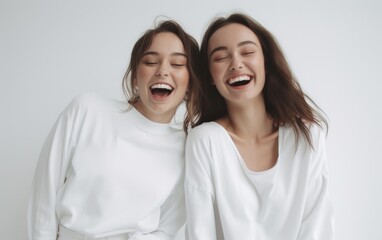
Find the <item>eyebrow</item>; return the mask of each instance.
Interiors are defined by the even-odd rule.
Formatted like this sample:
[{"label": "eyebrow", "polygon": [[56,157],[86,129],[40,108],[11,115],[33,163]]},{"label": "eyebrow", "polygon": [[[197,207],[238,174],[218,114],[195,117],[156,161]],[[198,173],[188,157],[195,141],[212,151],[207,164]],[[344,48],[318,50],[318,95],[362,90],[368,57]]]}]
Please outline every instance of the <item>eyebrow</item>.
[{"label": "eyebrow", "polygon": [[[142,55],[144,56],[148,55],[152,55],[159,56],[159,53],[154,51],[149,51],[147,52],[146,52]],[[182,56],[187,58],[187,55],[184,53],[179,52],[175,52],[170,55],[172,56]]]},{"label": "eyebrow", "polygon": [[[209,55],[210,58],[213,54],[214,53],[218,51],[227,50],[228,50],[228,48],[224,46],[219,46],[221,47],[215,47],[217,48],[213,49]],[[248,44],[252,44],[256,46],[258,45],[255,42],[251,41],[247,40],[249,41],[245,41],[238,43],[240,44],[236,45],[240,47]]]}]

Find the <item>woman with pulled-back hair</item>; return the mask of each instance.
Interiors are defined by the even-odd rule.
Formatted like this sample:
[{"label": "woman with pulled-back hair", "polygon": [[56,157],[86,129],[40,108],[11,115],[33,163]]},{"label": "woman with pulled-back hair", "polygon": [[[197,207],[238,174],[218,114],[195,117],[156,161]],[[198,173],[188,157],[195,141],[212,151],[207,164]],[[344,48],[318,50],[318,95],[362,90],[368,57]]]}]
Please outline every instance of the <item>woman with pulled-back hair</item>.
[{"label": "woman with pulled-back hair", "polygon": [[[184,147],[186,136],[185,131],[190,124],[190,119],[195,119],[195,102],[198,97],[198,85],[196,67],[199,50],[197,42],[174,21],[163,21],[156,27],[145,32],[133,47],[130,64],[123,81],[123,89],[129,103],[109,100],[93,94],[85,94],[78,97],[62,112],[45,143],[36,169],[28,215],[29,240],[72,240],[76,239],[101,240],[171,240],[185,221],[184,192]],[[183,124],[183,117],[175,118],[176,110],[186,98],[187,114]]]},{"label": "woman with pulled-back hair", "polygon": [[226,18],[218,18],[210,24],[205,33],[201,45],[201,76],[202,96],[199,106],[197,126],[190,131],[186,145],[186,177],[185,181],[186,203],[188,221],[187,234],[189,240],[209,239],[232,240],[242,239],[277,240],[333,239],[333,213],[328,191],[328,171],[325,152],[325,134],[322,128],[327,128],[327,122],[316,105],[302,90],[293,75],[277,42],[269,32],[252,18],[243,14],[233,14]]}]

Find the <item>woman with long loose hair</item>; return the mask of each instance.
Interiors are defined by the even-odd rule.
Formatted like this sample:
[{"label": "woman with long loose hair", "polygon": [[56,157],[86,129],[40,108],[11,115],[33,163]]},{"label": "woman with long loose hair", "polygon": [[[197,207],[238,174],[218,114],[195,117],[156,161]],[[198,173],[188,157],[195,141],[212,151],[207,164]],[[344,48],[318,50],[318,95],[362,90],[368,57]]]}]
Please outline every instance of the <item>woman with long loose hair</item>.
[{"label": "woman with long loose hair", "polygon": [[[185,223],[184,190],[184,146],[186,138],[185,130],[191,122],[187,119],[194,119],[194,108],[198,85],[196,66],[199,49],[197,42],[174,21],[163,21],[156,27],[145,32],[133,47],[130,64],[123,81],[123,88],[129,103],[105,99],[95,94],[85,94],[73,100],[60,116],[48,137],[42,151],[36,170],[28,215],[29,240],[113,239],[146,240],[173,239],[177,231]],[[188,111],[184,123],[175,121],[174,115],[185,98]]]},{"label": "woman with long loose hair", "polygon": [[186,176],[185,185],[188,220],[187,235],[190,240],[206,239],[210,240],[219,239],[232,240],[243,239],[260,240],[333,239],[333,214],[328,192],[328,172],[325,153],[325,134],[322,128],[327,128],[327,123],[320,110],[309,97],[305,95],[292,73],[280,48],[271,33],[253,19],[243,14],[233,14],[226,18],[221,17],[212,22],[206,30],[201,45],[201,74],[202,97],[199,106],[197,127],[193,128],[188,135],[186,147]]}]

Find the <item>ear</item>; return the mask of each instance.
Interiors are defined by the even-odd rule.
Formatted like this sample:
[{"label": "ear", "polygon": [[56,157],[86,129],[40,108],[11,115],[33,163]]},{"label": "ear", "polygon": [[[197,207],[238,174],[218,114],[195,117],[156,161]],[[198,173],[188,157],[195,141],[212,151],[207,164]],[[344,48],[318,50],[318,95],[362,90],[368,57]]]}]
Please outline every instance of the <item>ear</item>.
[{"label": "ear", "polygon": [[139,91],[137,83],[137,79],[135,77],[132,81],[132,86],[133,90],[132,88],[133,93],[137,94],[138,95],[139,95]]},{"label": "ear", "polygon": [[189,98],[189,89],[187,89],[185,94],[184,99],[186,102]]}]

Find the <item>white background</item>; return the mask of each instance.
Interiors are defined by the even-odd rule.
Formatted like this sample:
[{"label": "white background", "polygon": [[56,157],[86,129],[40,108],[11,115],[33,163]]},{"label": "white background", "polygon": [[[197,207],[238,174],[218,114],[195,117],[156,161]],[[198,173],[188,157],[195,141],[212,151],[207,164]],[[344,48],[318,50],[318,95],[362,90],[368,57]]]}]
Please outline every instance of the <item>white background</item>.
[{"label": "white background", "polygon": [[176,1],[172,0],[106,1],[82,0],[50,1],[0,0],[0,170],[0,239],[27,239],[26,208],[34,170],[42,144],[57,116],[72,98],[83,92],[95,92],[107,97],[122,99],[121,80],[127,66],[132,45],[146,29],[152,27],[156,17],[162,15],[176,20],[200,42],[202,34],[211,19],[218,14],[231,12],[235,10],[244,11],[260,22],[274,34],[280,43],[302,87],[326,112],[330,121],[327,149],[331,180],[331,192],[336,214],[336,235],[338,240],[382,240],[381,214],[382,193],[381,160],[379,152],[381,148],[382,96],[381,72],[382,66],[382,4],[377,0],[305,1],[207,0]]}]

